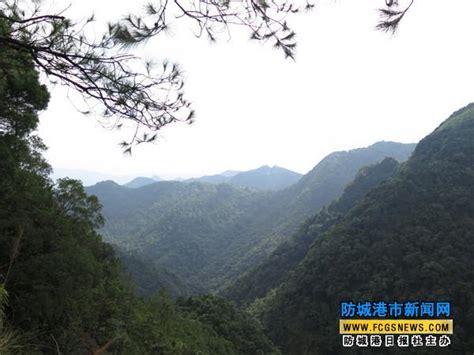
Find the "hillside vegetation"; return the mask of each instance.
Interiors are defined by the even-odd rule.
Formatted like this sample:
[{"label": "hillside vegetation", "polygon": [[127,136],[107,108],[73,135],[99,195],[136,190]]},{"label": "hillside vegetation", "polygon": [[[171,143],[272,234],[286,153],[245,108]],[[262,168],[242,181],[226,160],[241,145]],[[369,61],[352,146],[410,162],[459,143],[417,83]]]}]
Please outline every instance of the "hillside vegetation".
[{"label": "hillside vegetation", "polygon": [[296,183],[300,179],[302,175],[287,169],[276,166],[272,167],[268,166],[263,166],[253,170],[241,172],[229,170],[219,174],[206,176],[184,180],[186,182],[204,182],[216,184],[226,183],[238,187],[247,187],[253,189],[264,191],[274,191],[281,190]]},{"label": "hillside vegetation", "polygon": [[269,302],[265,323],[274,341],[288,354],[301,353],[333,354],[340,350],[340,340],[337,335],[339,302],[343,300],[448,300],[452,301],[455,332],[451,351],[470,352],[474,346],[474,219],[474,115],[474,105],[472,104],[455,113],[430,135],[419,143],[413,155],[394,177],[373,190],[355,207],[328,231],[315,239],[305,259]]},{"label": "hillside vegetation", "polygon": [[259,298],[265,297],[268,293],[278,287],[287,277],[291,277],[291,272],[305,257],[312,242],[335,224],[373,188],[397,173],[400,164],[392,158],[386,158],[382,162],[361,169],[353,182],[346,187],[342,196],[312,217],[308,219],[290,239],[280,244],[274,252],[263,262],[238,279],[227,289],[222,292],[224,296],[231,299],[240,304],[247,304]]},{"label": "hillside vegetation", "polygon": [[[159,289],[161,285],[169,285],[173,295],[180,287],[185,295],[188,291],[196,293],[222,290],[240,276],[263,261],[282,242],[288,240],[304,221],[333,200],[339,197],[346,185],[352,181],[361,167],[378,162],[389,156],[399,160],[406,160],[415,146],[389,142],[380,142],[366,148],[334,153],[324,159],[310,172],[293,185],[281,191],[271,192],[239,187],[227,184],[190,183],[166,181],[158,182],[131,190],[107,180],[86,189],[89,194],[98,196],[104,207],[103,211],[106,221],[105,226],[101,231],[107,240],[121,249],[121,255],[129,254],[133,258],[124,258],[141,290],[148,295]],[[164,271],[157,273],[144,268],[141,276],[136,264],[140,260],[152,269]],[[157,274],[155,280],[149,276]],[[172,274],[177,278],[165,276]]]}]

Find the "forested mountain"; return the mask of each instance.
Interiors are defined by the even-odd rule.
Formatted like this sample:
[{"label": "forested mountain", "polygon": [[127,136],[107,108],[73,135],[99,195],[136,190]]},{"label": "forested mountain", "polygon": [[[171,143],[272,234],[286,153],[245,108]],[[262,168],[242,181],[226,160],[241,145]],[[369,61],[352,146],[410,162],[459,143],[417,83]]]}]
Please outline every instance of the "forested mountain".
[{"label": "forested mountain", "polygon": [[344,189],[355,177],[360,168],[382,161],[385,157],[391,157],[399,161],[405,161],[412,153],[416,145],[382,141],[371,145],[369,147],[331,153],[320,162],[308,173],[302,177],[298,183],[281,192],[277,197],[280,208],[276,218],[286,220],[292,228],[288,229],[293,232],[295,227],[300,225],[304,218],[314,215],[319,209],[330,203],[341,195]]},{"label": "forested mountain", "polygon": [[146,297],[151,297],[160,290],[166,290],[169,295],[174,298],[181,296],[195,295],[204,293],[203,288],[198,285],[192,285],[158,263],[151,257],[147,258],[143,254],[132,251],[125,251],[117,245],[112,245],[115,253],[126,269],[126,273],[130,275],[133,281],[134,290],[138,295]]},{"label": "forested mountain", "polygon": [[284,168],[276,166],[272,167],[268,166],[262,166],[262,167],[252,170],[240,173],[230,178],[229,183],[238,186],[242,186],[262,190],[280,190],[292,185],[300,179],[302,175]]},{"label": "forested mountain", "polygon": [[202,177],[187,179],[186,179],[182,181],[189,182],[201,182],[217,184],[224,183],[228,182],[231,178],[240,173],[240,171],[227,170],[219,174],[202,176]]},{"label": "forested mountain", "polygon": [[404,161],[409,157],[416,144],[404,144],[392,142],[378,142],[368,147],[345,151],[332,153],[325,158],[295,184],[286,189],[274,193],[267,196],[263,208],[259,210],[257,214],[249,218],[252,234],[245,234],[251,238],[243,239],[237,239],[233,242],[238,245],[227,253],[221,256],[217,263],[212,266],[216,268],[225,263],[239,253],[237,259],[239,263],[230,275],[219,282],[219,291],[229,286],[228,280],[234,280],[263,261],[282,242],[288,240],[309,217],[313,216],[322,208],[341,196],[344,189],[355,177],[360,168],[382,161],[385,157],[392,157],[399,161]]},{"label": "forested mountain", "polygon": [[116,175],[97,172],[79,169],[66,169],[54,167],[50,173],[50,179],[57,180],[63,178],[67,178],[71,179],[80,180],[84,186],[90,186],[102,181],[112,180],[120,184],[124,184],[132,180],[135,177],[132,175]]},{"label": "forested mountain", "polygon": [[133,188],[137,188],[151,184],[161,180],[158,178],[140,177],[136,177],[124,185],[126,187]]},{"label": "forested mountain", "polygon": [[394,175],[398,171],[399,163],[392,158],[386,158],[380,163],[367,167],[361,168],[354,181],[346,187],[343,194],[338,200],[334,201],[326,208],[321,209],[314,217],[309,218],[289,240],[284,242],[263,262],[238,279],[227,289],[223,291],[222,295],[240,304],[248,304],[256,299],[266,296],[268,292],[279,286],[289,274],[305,257],[312,242],[340,220],[348,210],[354,206],[372,189],[383,181]]},{"label": "forested mountain", "polygon": [[[169,182],[165,181],[135,189],[129,189],[111,182],[103,182],[87,189],[88,193],[98,195],[104,206],[104,215],[107,221],[104,234],[109,241],[119,246],[125,251],[139,257],[143,260],[153,260],[154,264],[175,274],[192,289],[205,289],[212,280],[211,276],[224,271],[216,269],[204,274],[202,273],[205,267],[215,260],[216,256],[221,255],[231,242],[247,229],[247,219],[258,212],[263,200],[262,193],[225,184],[218,185],[195,183]],[[228,260],[229,265],[236,260]]]},{"label": "forested mountain", "polygon": [[305,259],[279,289],[266,306],[270,310],[265,317],[265,323],[273,339],[281,346],[284,353],[295,354],[311,353],[332,354],[339,352],[340,340],[337,333],[339,302],[343,300],[448,300],[452,301],[455,330],[451,351],[462,353],[472,351],[474,343],[474,200],[474,105],[472,104],[455,113],[431,134],[419,143],[413,155],[395,176],[374,189],[327,232],[315,239]]},{"label": "forested mountain", "polygon": [[[407,158],[414,145],[382,142],[369,147],[346,152],[334,153],[327,157],[297,183],[284,190],[275,192],[265,192],[223,184],[218,185],[201,183],[159,182],[136,189],[129,189],[109,181],[86,188],[89,194],[97,195],[104,207],[105,227],[102,231],[107,240],[139,259],[153,262],[153,266],[164,270],[177,276],[181,283],[186,285],[185,289],[210,291],[223,289],[239,276],[262,261],[283,241],[289,238],[306,218],[314,214],[326,204],[339,197],[346,185],[352,181],[362,166],[378,162],[388,156],[401,160]],[[165,284],[166,280],[153,280],[135,275],[136,279],[156,285]],[[141,282],[140,289],[152,291],[156,289]]]},{"label": "forested mountain", "polygon": [[302,175],[287,169],[275,166],[273,167],[263,166],[256,169],[243,172],[232,171],[230,170],[221,174],[206,176],[185,180],[188,182],[204,182],[216,184],[226,183],[240,187],[246,187],[261,190],[280,190],[292,185],[300,179]]}]

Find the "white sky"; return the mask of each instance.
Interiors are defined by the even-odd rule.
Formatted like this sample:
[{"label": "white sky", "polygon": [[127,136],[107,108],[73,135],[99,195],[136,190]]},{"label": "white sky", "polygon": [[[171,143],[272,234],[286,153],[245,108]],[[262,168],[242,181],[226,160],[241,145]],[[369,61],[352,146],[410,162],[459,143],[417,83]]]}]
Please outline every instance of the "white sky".
[{"label": "white sky", "polygon": [[[186,24],[176,23],[170,36],[159,37],[148,43],[144,49],[147,57],[159,59],[167,58],[180,64],[186,75],[186,93],[197,111],[197,119],[194,125],[177,124],[163,129],[158,143],[136,147],[131,157],[123,155],[118,145],[125,133],[104,130],[93,117],[81,116],[67,99],[65,88],[55,87],[49,109],[41,115],[40,135],[49,147],[46,157],[54,168],[84,170],[113,175],[158,175],[165,178],[194,176],[216,173],[229,169],[248,170],[265,164],[282,166],[304,174],[329,152],[366,146],[380,140],[416,142],[432,131],[455,110],[474,100],[474,23],[472,19],[474,4],[473,0],[416,0],[395,37],[374,30],[378,15],[375,8],[383,5],[383,1],[319,1],[314,11],[294,17],[290,24],[298,33],[298,46],[296,62],[286,59],[269,45],[261,45],[248,41],[248,32],[235,33],[233,41],[210,44],[206,39],[196,40]],[[78,16],[95,12],[99,21],[116,18],[129,11],[131,0],[83,0],[74,2],[70,11]]]}]

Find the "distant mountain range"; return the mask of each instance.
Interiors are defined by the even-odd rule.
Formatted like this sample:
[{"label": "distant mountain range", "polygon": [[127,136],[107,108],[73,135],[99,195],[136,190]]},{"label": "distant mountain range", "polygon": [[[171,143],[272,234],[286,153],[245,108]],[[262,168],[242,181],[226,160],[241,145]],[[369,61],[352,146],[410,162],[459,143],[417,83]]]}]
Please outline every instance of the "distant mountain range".
[{"label": "distant mountain range", "polygon": [[51,174],[51,178],[55,180],[61,178],[69,178],[79,180],[86,186],[90,186],[97,183],[101,181],[107,181],[109,180],[114,181],[119,184],[124,184],[132,180],[136,176],[130,175],[118,175],[102,173],[98,172],[79,169],[72,169],[54,168]]},{"label": "distant mountain range", "polygon": [[[136,277],[141,284],[140,288],[150,294],[154,292],[152,285],[170,284],[175,276],[190,290],[197,292],[217,291],[226,287],[235,279],[255,266],[275,250],[280,243],[289,239],[305,219],[317,213],[321,208],[340,196],[362,167],[377,163],[388,157],[404,162],[409,156],[416,145],[387,142],[379,142],[369,147],[330,154],[305,176],[301,177],[297,174],[282,168],[265,166],[248,172],[227,172],[219,175],[227,183],[217,183],[218,179],[206,177],[185,182],[162,181],[131,189],[109,181],[100,183],[87,188],[87,192],[98,196],[102,204],[106,223],[102,233],[107,240],[134,257],[123,260],[133,262],[129,270],[139,270],[137,259],[146,260],[151,267],[163,270],[162,275],[175,275],[160,282],[141,277]],[[154,275],[150,270],[146,275]]]},{"label": "distant mountain range", "polygon": [[236,175],[241,173],[240,171],[228,170],[222,173],[213,175],[208,175],[196,178],[186,179],[184,179],[181,181],[192,182],[196,181],[216,184],[223,183],[227,182]]},{"label": "distant mountain range", "polygon": [[148,177],[137,177],[122,186],[124,186],[130,188],[138,188],[154,183],[158,181],[161,181],[161,179],[157,177],[152,178]]},{"label": "distant mountain range", "polygon": [[[188,183],[197,182],[215,184],[220,184],[224,183],[239,187],[245,187],[262,191],[269,190],[274,191],[283,189],[296,183],[303,175],[287,169],[276,166],[272,167],[266,165],[256,169],[244,172],[229,170],[219,174],[187,179],[180,179],[172,180]],[[152,184],[163,180],[156,175],[152,177],[145,177],[141,176],[137,177],[122,185],[129,188],[138,188]],[[110,180],[115,181],[109,178],[103,181]]]},{"label": "distant mountain range", "polygon": [[[283,189],[297,182],[303,175],[287,169],[279,167],[262,166],[256,169],[244,172],[232,170],[228,170],[218,174],[186,179],[170,179],[170,181],[191,182],[198,182],[214,184],[226,183],[234,186],[245,187],[260,190],[270,190],[274,191]],[[85,186],[91,186],[102,181],[113,181],[118,184],[130,188],[138,188],[158,182],[166,180],[156,175],[150,177],[142,176],[134,177],[130,175],[125,175],[121,176],[88,171],[77,169],[53,169],[52,178],[55,179],[66,177],[81,180]]]},{"label": "distant mountain range", "polygon": [[272,167],[266,165],[259,168],[245,172],[241,172],[229,170],[220,174],[185,180],[185,182],[204,182],[216,184],[223,183],[227,183],[235,186],[246,187],[261,190],[270,190],[274,191],[283,189],[296,183],[302,176],[302,175],[287,169],[276,166]]}]

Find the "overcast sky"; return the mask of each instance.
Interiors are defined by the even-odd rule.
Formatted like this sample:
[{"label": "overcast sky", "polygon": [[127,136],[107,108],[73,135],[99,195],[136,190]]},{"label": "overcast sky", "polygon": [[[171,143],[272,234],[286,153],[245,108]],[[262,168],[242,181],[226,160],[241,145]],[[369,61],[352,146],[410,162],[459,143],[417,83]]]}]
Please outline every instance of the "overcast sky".
[{"label": "overcast sky", "polygon": [[[432,131],[455,110],[474,100],[474,23],[472,19],[474,4],[473,0],[417,0],[394,36],[373,30],[379,16],[375,9],[385,1],[318,1],[314,11],[293,17],[290,24],[298,33],[297,61],[285,60],[282,54],[271,47],[250,42],[244,29],[235,29],[233,41],[211,44],[205,39],[197,40],[188,26],[179,22],[174,25],[170,35],[154,39],[141,49],[148,58],[165,59],[180,63],[186,77],[186,93],[197,112],[197,121],[192,125],[178,124],[162,129],[158,143],[136,147],[131,157],[123,155],[118,145],[127,132],[113,132],[103,129],[95,118],[82,116],[68,100],[66,89],[54,87],[48,111],[42,112],[39,133],[49,147],[46,157],[55,169],[62,172],[66,169],[84,170],[111,175],[144,176],[155,174],[165,178],[185,177],[216,173],[229,169],[248,170],[265,164],[282,166],[304,174],[328,153],[367,146],[377,141],[417,142]],[[70,11],[72,16],[84,16],[92,12],[96,14],[98,22],[116,18],[132,9],[129,0],[74,0]],[[56,0],[56,5],[63,4],[63,0]]]}]

